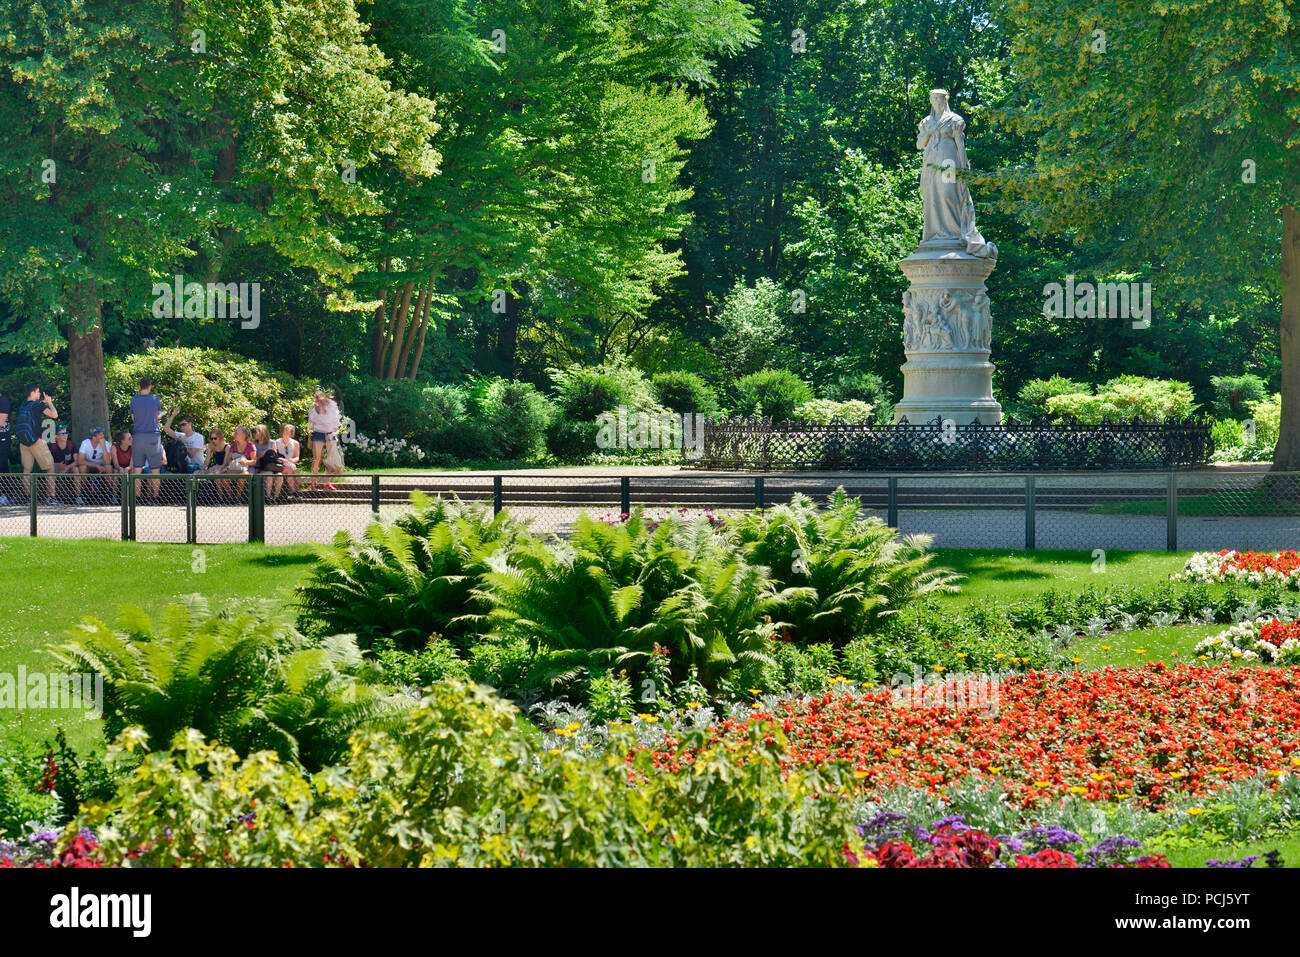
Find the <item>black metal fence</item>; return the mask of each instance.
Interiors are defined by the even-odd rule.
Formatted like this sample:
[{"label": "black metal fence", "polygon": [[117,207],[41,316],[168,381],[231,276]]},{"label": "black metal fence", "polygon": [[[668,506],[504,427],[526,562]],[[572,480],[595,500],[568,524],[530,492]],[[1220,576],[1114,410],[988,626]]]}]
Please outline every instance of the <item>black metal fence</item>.
[{"label": "black metal fence", "polygon": [[861,499],[865,510],[906,534],[930,534],[939,547],[1006,549],[1276,549],[1300,547],[1300,473],[1202,471],[1154,473],[1134,472],[855,475],[680,473],[662,476],[449,474],[350,476],[334,480],[336,488],[313,491],[277,476],[177,475],[95,478],[64,475],[47,476],[0,475],[0,536],[112,539],[200,544],[254,541],[276,545],[330,541],[339,530],[359,535],[380,509],[407,508],[412,491],[482,503],[485,508],[508,509],[539,532],[566,535],[581,512],[611,521],[639,506],[652,517],[732,514],[779,505],[802,493],[820,502],[838,486]]},{"label": "black metal fence", "polygon": [[1117,470],[1190,468],[1208,462],[1214,451],[1210,422],[1198,420],[1159,422],[1130,421],[1091,425],[1076,423],[1022,423],[1012,419],[999,426],[958,423],[936,419],[927,424],[818,425],[789,421],[777,423],[760,419],[704,421],[701,453],[689,461],[694,469],[771,470],[982,471]]}]

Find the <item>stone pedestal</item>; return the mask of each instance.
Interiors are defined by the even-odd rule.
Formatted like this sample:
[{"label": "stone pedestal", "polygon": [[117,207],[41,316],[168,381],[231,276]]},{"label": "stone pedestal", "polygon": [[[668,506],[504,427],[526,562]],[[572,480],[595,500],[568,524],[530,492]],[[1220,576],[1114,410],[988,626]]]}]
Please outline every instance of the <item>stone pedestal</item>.
[{"label": "stone pedestal", "polygon": [[982,425],[1001,425],[1003,410],[992,394],[991,378],[994,367],[990,361],[991,311],[985,281],[996,266],[996,259],[970,256],[961,240],[928,240],[899,265],[911,284],[903,298],[905,363],[902,367],[905,394],[895,408],[895,423],[905,418],[913,425],[927,424],[936,417],[966,426],[977,418]]}]

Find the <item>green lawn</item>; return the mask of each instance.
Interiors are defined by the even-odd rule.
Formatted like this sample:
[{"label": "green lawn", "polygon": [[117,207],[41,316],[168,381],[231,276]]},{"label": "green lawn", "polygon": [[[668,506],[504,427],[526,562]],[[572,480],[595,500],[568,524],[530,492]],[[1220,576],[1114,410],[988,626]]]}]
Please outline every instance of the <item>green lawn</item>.
[{"label": "green lawn", "polygon": [[[58,667],[43,650],[59,641],[83,617],[115,618],[119,604],[137,604],[152,613],[184,595],[198,593],[223,606],[262,598],[284,602],[314,556],[311,546],[271,547],[253,545],[189,546],[94,540],[61,540],[0,538],[0,568],[5,570],[6,586],[0,590],[0,670],[15,671],[21,664],[29,671],[48,672]],[[62,725],[76,751],[100,739],[99,723],[74,710],[6,710],[0,713],[0,738],[40,743]]]},{"label": "green lawn", "polygon": [[935,564],[949,568],[966,576],[959,594],[942,598],[949,603],[961,603],[975,598],[1008,601],[1053,589],[1066,592],[1077,592],[1087,587],[1144,586],[1167,580],[1182,568],[1191,552],[1155,552],[1105,551],[1103,562],[1088,551],[1046,550],[1028,552],[945,549],[937,549]]},{"label": "green lawn", "polygon": [[[1177,511],[1179,515],[1191,517],[1288,516],[1300,515],[1300,502],[1287,498],[1278,498],[1261,489],[1251,491],[1229,492],[1207,495],[1179,495]],[[1099,514],[1163,515],[1167,513],[1167,501],[1163,498],[1094,506],[1088,511]]]}]

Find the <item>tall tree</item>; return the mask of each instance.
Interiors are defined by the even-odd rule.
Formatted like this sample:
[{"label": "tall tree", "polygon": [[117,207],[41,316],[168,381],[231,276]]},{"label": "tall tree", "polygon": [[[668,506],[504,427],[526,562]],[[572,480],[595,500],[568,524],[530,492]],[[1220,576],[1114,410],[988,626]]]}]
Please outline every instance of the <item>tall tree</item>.
[{"label": "tall tree", "polygon": [[412,176],[433,171],[431,103],[390,88],[378,77],[384,58],[366,39],[352,0],[195,0],[189,4],[155,0],[123,4],[107,0],[24,0],[0,10],[0,120],[8,134],[0,149],[0,292],[28,320],[0,340],[0,347],[49,352],[67,338],[75,433],[109,422],[101,346],[105,304],[130,312],[149,309],[154,281],[185,263],[200,262],[208,278],[215,278],[223,255],[237,235],[270,242],[295,264],[345,274],[349,254],[335,235],[331,217],[378,209],[377,199],[340,178],[340,164],[395,156]]},{"label": "tall tree", "polygon": [[1207,0],[1011,0],[1002,11],[1015,36],[1012,58],[1020,95],[1004,122],[1038,141],[1033,166],[1006,174],[1004,185],[1022,201],[1024,214],[1043,226],[1075,234],[1079,240],[1109,239],[1114,268],[1151,268],[1156,287],[1175,286],[1185,302],[1196,308],[1227,308],[1272,289],[1280,298],[1282,426],[1273,467],[1300,470],[1300,0],[1262,0],[1249,8]]}]

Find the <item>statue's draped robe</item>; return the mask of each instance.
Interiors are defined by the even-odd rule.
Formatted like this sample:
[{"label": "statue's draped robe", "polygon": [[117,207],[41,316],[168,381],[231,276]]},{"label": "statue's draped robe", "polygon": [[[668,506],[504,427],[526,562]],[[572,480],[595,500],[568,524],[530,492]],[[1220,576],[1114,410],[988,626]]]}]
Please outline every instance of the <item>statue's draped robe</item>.
[{"label": "statue's draped robe", "polygon": [[947,239],[964,241],[968,254],[983,258],[997,258],[997,249],[994,244],[986,242],[976,227],[974,205],[967,185],[955,172],[970,168],[964,144],[964,119],[950,110],[936,118],[932,112],[920,122],[916,148],[924,151],[920,181],[923,204],[924,223],[922,241]]}]

